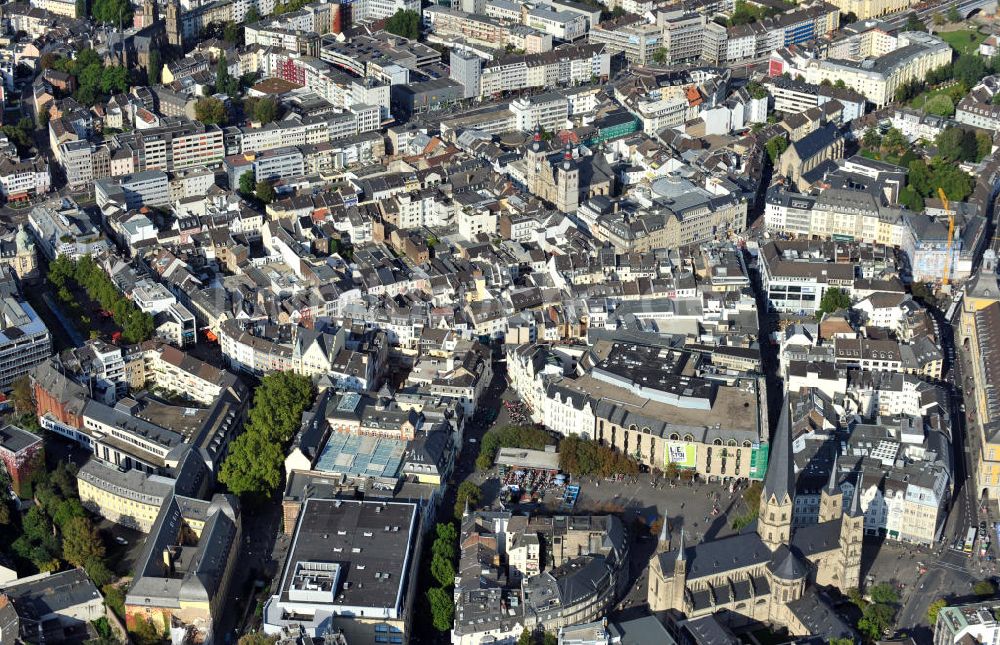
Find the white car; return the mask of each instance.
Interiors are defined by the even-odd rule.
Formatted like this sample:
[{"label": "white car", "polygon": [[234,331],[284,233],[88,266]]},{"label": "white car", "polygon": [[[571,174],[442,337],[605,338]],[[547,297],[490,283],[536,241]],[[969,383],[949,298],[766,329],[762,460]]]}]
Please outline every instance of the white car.
[{"label": "white car", "polygon": [[114,541],[120,545],[128,545],[128,540],[120,536],[116,536]]}]

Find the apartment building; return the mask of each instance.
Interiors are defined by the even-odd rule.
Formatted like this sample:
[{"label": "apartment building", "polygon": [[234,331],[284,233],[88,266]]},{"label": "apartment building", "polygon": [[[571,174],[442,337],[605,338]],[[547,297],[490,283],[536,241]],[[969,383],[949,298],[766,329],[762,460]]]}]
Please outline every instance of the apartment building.
[{"label": "apartment building", "polygon": [[0,389],[8,389],[16,378],[29,373],[34,366],[48,358],[52,353],[52,346],[50,334],[44,323],[29,303],[6,295],[0,301]]},{"label": "apartment building", "polygon": [[891,50],[874,58],[868,57],[856,60],[813,57],[809,52],[794,46],[774,51],[770,56],[769,75],[775,77],[787,72],[794,77],[801,75],[807,83],[815,84],[844,82],[846,86],[864,96],[877,107],[882,107],[892,101],[898,88],[911,80],[922,79],[932,70],[950,64],[952,56],[952,48],[938,37],[922,32],[903,32],[893,39]]},{"label": "apartment building", "polygon": [[234,187],[239,186],[239,179],[246,172],[252,172],[255,182],[266,181],[272,182],[282,179],[305,175],[304,156],[298,147],[280,147],[251,154],[237,155],[225,158],[223,165],[229,179],[230,185]]},{"label": "apartment building", "polygon": [[815,85],[780,76],[765,79],[764,86],[773,99],[775,111],[787,114],[798,114],[836,99],[843,107],[842,121],[849,122],[865,114],[866,100],[864,96],[852,90],[831,85]]},{"label": "apartment building", "polygon": [[513,113],[516,127],[523,132],[532,132],[540,128],[550,131],[556,131],[565,127],[569,116],[569,103],[564,95],[556,92],[549,92],[541,94],[520,98],[511,102],[509,110]]},{"label": "apartment building", "polygon": [[652,65],[654,55],[665,46],[664,30],[660,25],[648,23],[639,15],[626,15],[614,20],[606,21],[592,27],[588,36],[589,42],[604,46],[608,54],[612,55],[622,53],[629,62],[635,65]]},{"label": "apartment building", "polygon": [[994,104],[994,98],[1000,91],[1000,76],[992,75],[983,78],[959,103],[956,107],[955,120],[959,123],[973,126],[986,130],[995,130],[1000,129],[1000,105]]},{"label": "apartment building", "polygon": [[56,198],[35,206],[28,215],[28,223],[41,251],[50,261],[61,255],[68,255],[75,259],[81,256],[99,253],[110,248],[108,241],[97,227],[92,224],[89,217],[71,198]]},{"label": "apartment building", "polygon": [[170,172],[195,167],[209,167],[218,165],[225,156],[224,138],[222,129],[215,125],[206,125],[177,117],[167,117],[162,120],[163,124],[157,127],[137,130],[116,135],[116,140],[119,146],[129,145],[136,152],[138,161],[136,165],[138,170],[160,170]]},{"label": "apartment building", "polygon": [[696,60],[704,56],[705,48],[707,17],[700,13],[677,10],[657,12],[656,25],[662,32],[662,46],[666,48],[667,64],[674,64]]},{"label": "apartment building", "polygon": [[47,161],[42,156],[31,159],[21,160],[6,158],[0,161],[0,194],[8,201],[23,201],[48,192],[51,185],[51,177]]},{"label": "apartment building", "polygon": [[168,206],[171,202],[168,174],[160,170],[148,170],[119,177],[100,179],[94,183],[95,199],[98,207],[102,208],[109,203],[113,202],[122,206],[128,210],[137,210],[143,206],[156,207]]},{"label": "apartment building", "polygon": [[543,53],[504,57],[484,64],[481,72],[480,83],[480,96],[485,97],[516,90],[536,88],[551,88],[579,83],[595,78],[607,78],[610,74],[610,56],[603,43],[582,45],[568,45]]},{"label": "apartment building", "polygon": [[780,312],[802,312],[812,315],[818,308],[826,289],[835,288],[852,291],[855,278],[855,266],[846,262],[831,261],[828,257],[820,255],[820,249],[807,241],[797,242],[769,242],[761,248],[759,256],[763,287],[770,307]]}]

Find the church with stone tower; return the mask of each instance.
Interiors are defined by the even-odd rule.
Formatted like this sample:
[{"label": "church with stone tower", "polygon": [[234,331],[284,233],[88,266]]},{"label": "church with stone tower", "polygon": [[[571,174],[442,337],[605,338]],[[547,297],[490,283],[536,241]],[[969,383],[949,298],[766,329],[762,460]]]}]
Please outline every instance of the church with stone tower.
[{"label": "church with stone tower", "polygon": [[864,516],[859,500],[859,484],[846,504],[837,482],[838,470],[835,463],[821,497],[819,523],[792,529],[795,483],[789,403],[787,397],[782,404],[762,491],[757,522],[738,534],[692,544],[681,531],[675,544],[669,526],[669,518],[665,518],[657,549],[649,564],[648,602],[651,611],[661,616],[692,619],[711,614],[734,630],[759,623],[786,628],[793,636],[819,636],[825,639],[852,637],[853,631],[818,592],[819,587],[830,586],[845,590],[859,585]]}]

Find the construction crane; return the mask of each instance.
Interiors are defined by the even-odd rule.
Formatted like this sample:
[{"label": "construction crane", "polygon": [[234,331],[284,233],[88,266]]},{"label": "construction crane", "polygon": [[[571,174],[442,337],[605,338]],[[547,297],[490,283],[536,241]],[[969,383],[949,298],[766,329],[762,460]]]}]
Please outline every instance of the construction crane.
[{"label": "construction crane", "polygon": [[950,268],[951,264],[951,251],[953,243],[955,219],[954,221],[954,215],[950,209],[948,200],[943,188],[939,187],[938,194],[942,202],[943,207],[949,218],[949,225],[946,245],[945,262],[942,284],[944,286],[948,285],[949,281]]}]

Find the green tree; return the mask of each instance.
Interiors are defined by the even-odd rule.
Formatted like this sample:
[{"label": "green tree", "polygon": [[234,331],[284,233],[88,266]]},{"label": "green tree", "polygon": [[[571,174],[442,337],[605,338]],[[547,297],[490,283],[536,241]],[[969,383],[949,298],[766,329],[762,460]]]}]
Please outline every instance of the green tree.
[{"label": "green tree", "polygon": [[877,148],[881,146],[881,136],[877,130],[873,127],[866,128],[866,130],[862,138],[862,144],[868,148]]},{"label": "green tree", "polygon": [[238,496],[260,501],[267,499],[278,489],[282,478],[284,458],[282,447],[263,434],[256,432],[244,431],[230,446],[229,453],[221,469],[219,480],[226,485],[230,492]]},{"label": "green tree", "polygon": [[127,91],[129,87],[129,80],[128,71],[125,67],[117,65],[113,65],[102,69],[101,73],[100,82],[100,88],[104,94],[118,93],[122,93]]},{"label": "green tree", "polygon": [[911,13],[908,17],[904,29],[907,31],[926,31],[926,25],[919,19],[915,13]]},{"label": "green tree", "polygon": [[195,103],[195,111],[196,119],[205,124],[225,125],[227,118],[226,108],[222,101],[214,97],[202,97]]},{"label": "green tree", "polygon": [[260,15],[258,10],[255,5],[251,6],[246,15],[245,19],[244,24],[249,25],[254,24],[260,20]]},{"label": "green tree", "polygon": [[413,40],[419,39],[420,33],[420,14],[412,10],[399,10],[386,21],[385,30],[393,34]]},{"label": "green tree", "polygon": [[894,609],[891,605],[876,603],[871,603],[865,607],[862,616],[858,622],[858,628],[860,632],[873,641],[882,639],[885,632],[892,624],[895,613]]},{"label": "green tree", "polygon": [[975,161],[980,161],[991,153],[992,149],[992,138],[989,134],[983,133],[977,133],[976,136],[977,152]]},{"label": "green tree", "polygon": [[129,629],[132,640],[138,645],[157,645],[163,641],[163,637],[157,630],[152,621],[141,616],[136,616],[133,620],[132,624]]},{"label": "green tree", "polygon": [[456,495],[454,514],[456,518],[461,519],[467,502],[470,510],[475,510],[481,498],[481,490],[472,481],[463,481],[459,486]]},{"label": "green tree", "polygon": [[449,588],[454,584],[455,568],[450,559],[439,554],[433,555],[430,567],[431,573],[434,578],[442,588]]},{"label": "green tree", "polygon": [[244,41],[244,36],[243,27],[229,20],[225,25],[223,31],[223,39],[227,42],[238,46],[242,46]]},{"label": "green tree", "polygon": [[435,629],[441,632],[446,632],[451,630],[454,616],[454,607],[452,597],[447,591],[441,588],[435,587],[427,590],[427,596],[430,606],[432,618],[432,623]]},{"label": "green tree", "polygon": [[7,502],[6,498],[0,500],[0,526],[9,526],[12,520],[12,516],[10,506]]},{"label": "green tree", "polygon": [[902,205],[915,212],[920,212],[924,207],[924,201],[920,194],[910,186],[906,186],[899,192],[899,203]]},{"label": "green tree", "polygon": [[252,408],[248,416],[246,431],[259,433],[279,444],[287,443],[299,428],[302,414],[311,403],[314,394],[311,381],[308,377],[285,371],[268,374],[262,380],[254,395]]},{"label": "green tree", "polygon": [[116,25],[124,25],[131,22],[132,6],[129,0],[93,0],[91,8],[91,15],[96,21]]},{"label": "green tree", "polygon": [[14,409],[17,414],[34,414],[36,410],[30,378],[26,374],[17,378],[12,382],[11,399]]},{"label": "green tree", "polygon": [[819,313],[831,313],[842,309],[846,309],[850,307],[852,303],[850,296],[846,291],[838,288],[830,288],[825,291],[820,303]]},{"label": "green tree", "polygon": [[765,148],[772,164],[776,164],[778,160],[787,148],[788,146],[788,141],[784,136],[778,135],[769,140],[766,144]]},{"label": "green tree", "polygon": [[278,104],[276,100],[270,97],[266,97],[254,103],[253,110],[253,117],[254,121],[264,124],[271,123],[277,118],[278,112]]},{"label": "green tree", "polygon": [[160,83],[160,80],[162,68],[162,60],[158,48],[152,48],[149,53],[146,69],[148,83],[151,85],[156,85]]},{"label": "green tree", "polygon": [[104,596],[104,603],[120,620],[125,621],[125,616],[124,607],[125,595],[124,591],[120,585],[108,584],[102,587],[102,592]]},{"label": "green tree", "polygon": [[216,70],[216,86],[217,90],[231,97],[239,96],[239,81],[230,75],[228,61],[225,54],[221,54],[217,63]]},{"label": "green tree", "polygon": [[924,111],[931,114],[943,117],[951,117],[955,112],[954,101],[947,94],[937,94],[927,100],[923,107]]},{"label": "green tree", "polygon": [[652,58],[654,62],[660,65],[664,65],[668,60],[668,51],[666,47],[659,47],[653,54]]},{"label": "green tree", "polygon": [[75,0],[75,18],[86,18],[88,14],[88,9],[86,0]]},{"label": "green tree", "polygon": [[927,616],[928,622],[932,629],[933,629],[937,622],[937,617],[941,609],[947,606],[947,602],[943,599],[937,599],[930,604],[927,611]]},{"label": "green tree", "polygon": [[892,585],[888,583],[880,583],[869,588],[869,595],[873,602],[882,604],[893,605],[897,603],[899,599],[898,593]]},{"label": "green tree", "polygon": [[953,74],[955,79],[961,82],[967,87],[972,87],[980,81],[986,73],[986,66],[978,55],[970,54],[960,56],[953,66]]},{"label": "green tree", "polygon": [[265,180],[257,182],[255,190],[256,197],[264,204],[270,204],[276,197],[275,191],[271,183]]},{"label": "green tree", "polygon": [[997,591],[996,586],[989,580],[981,580],[976,582],[973,588],[973,592],[977,595],[983,597],[990,597],[995,595]]},{"label": "green tree", "polygon": [[239,192],[245,196],[249,196],[253,195],[255,188],[255,176],[253,171],[248,170],[241,175],[239,179]]},{"label": "green tree", "polygon": [[476,467],[481,470],[486,470],[493,466],[493,462],[498,451],[502,447],[513,447],[533,449],[541,449],[554,443],[552,437],[544,430],[530,426],[517,426],[511,425],[500,428],[495,428],[486,433],[480,445],[480,451],[476,460]]},{"label": "green tree", "polygon": [[75,517],[66,522],[62,531],[63,558],[75,566],[83,566],[88,563],[94,561],[100,562],[106,553],[99,533],[87,517]]},{"label": "green tree", "polygon": [[114,573],[110,570],[102,559],[91,559],[84,564],[84,568],[94,584],[100,587],[110,583],[115,579]]},{"label": "green tree", "polygon": [[895,128],[889,128],[882,139],[882,148],[891,153],[902,153],[909,147],[909,143],[901,131]]},{"label": "green tree", "polygon": [[956,6],[952,5],[949,9],[947,13],[947,21],[954,23],[961,22],[962,18]]}]

